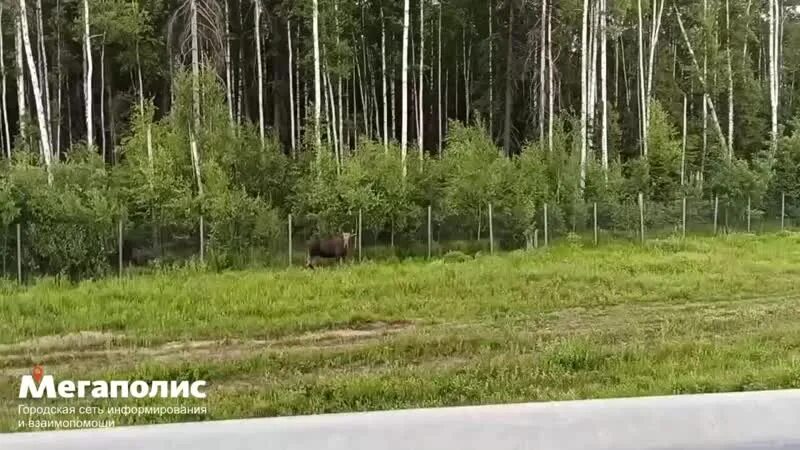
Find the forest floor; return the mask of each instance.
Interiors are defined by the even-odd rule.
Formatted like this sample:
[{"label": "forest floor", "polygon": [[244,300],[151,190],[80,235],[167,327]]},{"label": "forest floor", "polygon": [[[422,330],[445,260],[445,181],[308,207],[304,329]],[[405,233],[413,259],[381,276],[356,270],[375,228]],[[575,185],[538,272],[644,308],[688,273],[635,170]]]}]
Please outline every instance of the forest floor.
[{"label": "forest floor", "polygon": [[[18,405],[206,406],[207,414],[172,415],[146,414],[79,416],[114,420],[115,425],[436,406],[800,387],[800,234],[783,234],[652,240],[646,246],[615,242],[600,246],[564,244],[532,252],[517,252],[466,260],[362,264],[316,270],[208,272],[182,271],[61,286],[48,279],[24,289],[0,283],[0,431],[20,431],[19,420],[33,418],[19,412]],[[20,377],[38,363],[58,380],[207,380],[207,399],[186,399],[18,400]],[[43,419],[75,418],[66,414]]]}]

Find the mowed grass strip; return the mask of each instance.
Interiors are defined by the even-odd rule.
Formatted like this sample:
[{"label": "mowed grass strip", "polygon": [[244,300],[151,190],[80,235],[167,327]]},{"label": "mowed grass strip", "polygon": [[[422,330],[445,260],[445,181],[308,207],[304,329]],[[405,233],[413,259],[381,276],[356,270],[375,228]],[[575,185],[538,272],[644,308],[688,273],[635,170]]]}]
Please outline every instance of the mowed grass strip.
[{"label": "mowed grass strip", "polygon": [[[631,244],[610,244],[596,248],[565,245],[538,252],[506,254],[457,263],[411,262],[390,265],[363,265],[316,271],[242,272],[211,274],[183,272],[123,280],[107,280],[68,287],[46,282],[24,290],[6,287],[0,305],[3,321],[0,328],[0,431],[16,431],[19,374],[40,362],[59,379],[206,380],[211,384],[205,401],[159,399],[94,401],[59,400],[54,404],[135,405],[207,405],[209,414],[201,417],[165,415],[110,416],[117,424],[165,422],[487,403],[800,387],[800,239],[795,234],[656,241],[644,247]],[[96,339],[74,340],[75,333],[89,330]]]},{"label": "mowed grass strip", "polygon": [[800,293],[800,238],[796,235],[773,235],[657,241],[644,247],[625,243],[579,248],[566,245],[531,253],[519,252],[455,263],[437,261],[388,264],[362,264],[324,270],[244,271],[222,273],[176,272],[120,280],[110,279],[65,287],[48,280],[21,291],[6,283],[0,293],[0,344],[10,344],[47,335],[58,335],[86,330],[109,332],[147,344],[179,339],[267,338],[323,329],[353,327],[374,321],[415,321],[429,323],[500,320],[512,320],[572,307],[595,308],[623,304],[707,301]]}]

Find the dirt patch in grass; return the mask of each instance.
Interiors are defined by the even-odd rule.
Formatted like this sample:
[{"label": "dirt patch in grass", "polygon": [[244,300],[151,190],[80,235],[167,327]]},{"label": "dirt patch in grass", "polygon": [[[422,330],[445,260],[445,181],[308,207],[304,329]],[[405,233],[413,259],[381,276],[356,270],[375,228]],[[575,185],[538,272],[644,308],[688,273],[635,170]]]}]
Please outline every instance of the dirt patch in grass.
[{"label": "dirt patch in grass", "polygon": [[73,366],[129,366],[141,361],[162,361],[166,362],[238,360],[266,350],[287,351],[346,346],[352,346],[400,333],[412,331],[416,326],[413,322],[399,321],[394,323],[376,322],[362,324],[357,328],[339,328],[268,340],[249,339],[199,340],[175,341],[151,347],[117,345],[124,341],[121,336],[108,333],[84,332],[58,336],[48,336],[15,344],[1,346],[0,375],[17,376],[28,373],[33,365],[40,364],[51,370]]}]

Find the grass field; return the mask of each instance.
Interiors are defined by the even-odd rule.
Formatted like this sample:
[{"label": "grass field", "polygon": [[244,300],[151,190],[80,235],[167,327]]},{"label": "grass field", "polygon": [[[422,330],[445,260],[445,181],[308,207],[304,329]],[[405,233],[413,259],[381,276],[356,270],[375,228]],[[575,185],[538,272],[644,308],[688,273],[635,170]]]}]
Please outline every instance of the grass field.
[{"label": "grass field", "polygon": [[17,431],[18,404],[42,404],[16,399],[20,377],[38,363],[57,379],[203,379],[209,382],[207,400],[147,399],[143,400],[75,401],[69,404],[116,405],[206,405],[207,416],[130,415],[109,417],[117,424],[197,420],[452,405],[800,387],[800,234],[654,240],[643,246],[621,242],[597,247],[565,244],[529,253],[520,252],[460,261],[414,261],[390,264],[364,264],[319,270],[247,271],[216,274],[186,271],[60,286],[46,280],[24,290],[9,283],[0,285],[0,431]]}]

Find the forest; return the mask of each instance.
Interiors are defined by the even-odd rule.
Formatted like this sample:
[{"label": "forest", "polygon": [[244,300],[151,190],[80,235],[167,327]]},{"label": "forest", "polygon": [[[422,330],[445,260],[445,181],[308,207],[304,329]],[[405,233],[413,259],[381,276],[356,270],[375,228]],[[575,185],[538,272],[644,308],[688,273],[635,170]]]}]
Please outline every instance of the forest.
[{"label": "forest", "polygon": [[293,215],[298,236],[348,230],[363,213],[364,232],[401,238],[418,230],[430,206],[437,227],[479,237],[489,203],[506,240],[522,243],[541,227],[543,205],[548,204],[552,229],[571,230],[587,220],[587,204],[601,203],[605,227],[626,228],[639,213],[635,206],[639,193],[648,200],[650,226],[670,225],[683,198],[692,198],[695,205],[715,199],[741,214],[800,216],[800,0],[560,0],[246,0],[6,0],[0,3],[0,227],[4,269],[15,257],[19,229],[27,272],[92,278],[112,271],[118,225],[134,247],[163,249],[176,236],[189,236],[222,267],[230,267],[254,248],[267,253],[285,240],[287,215]]}]

